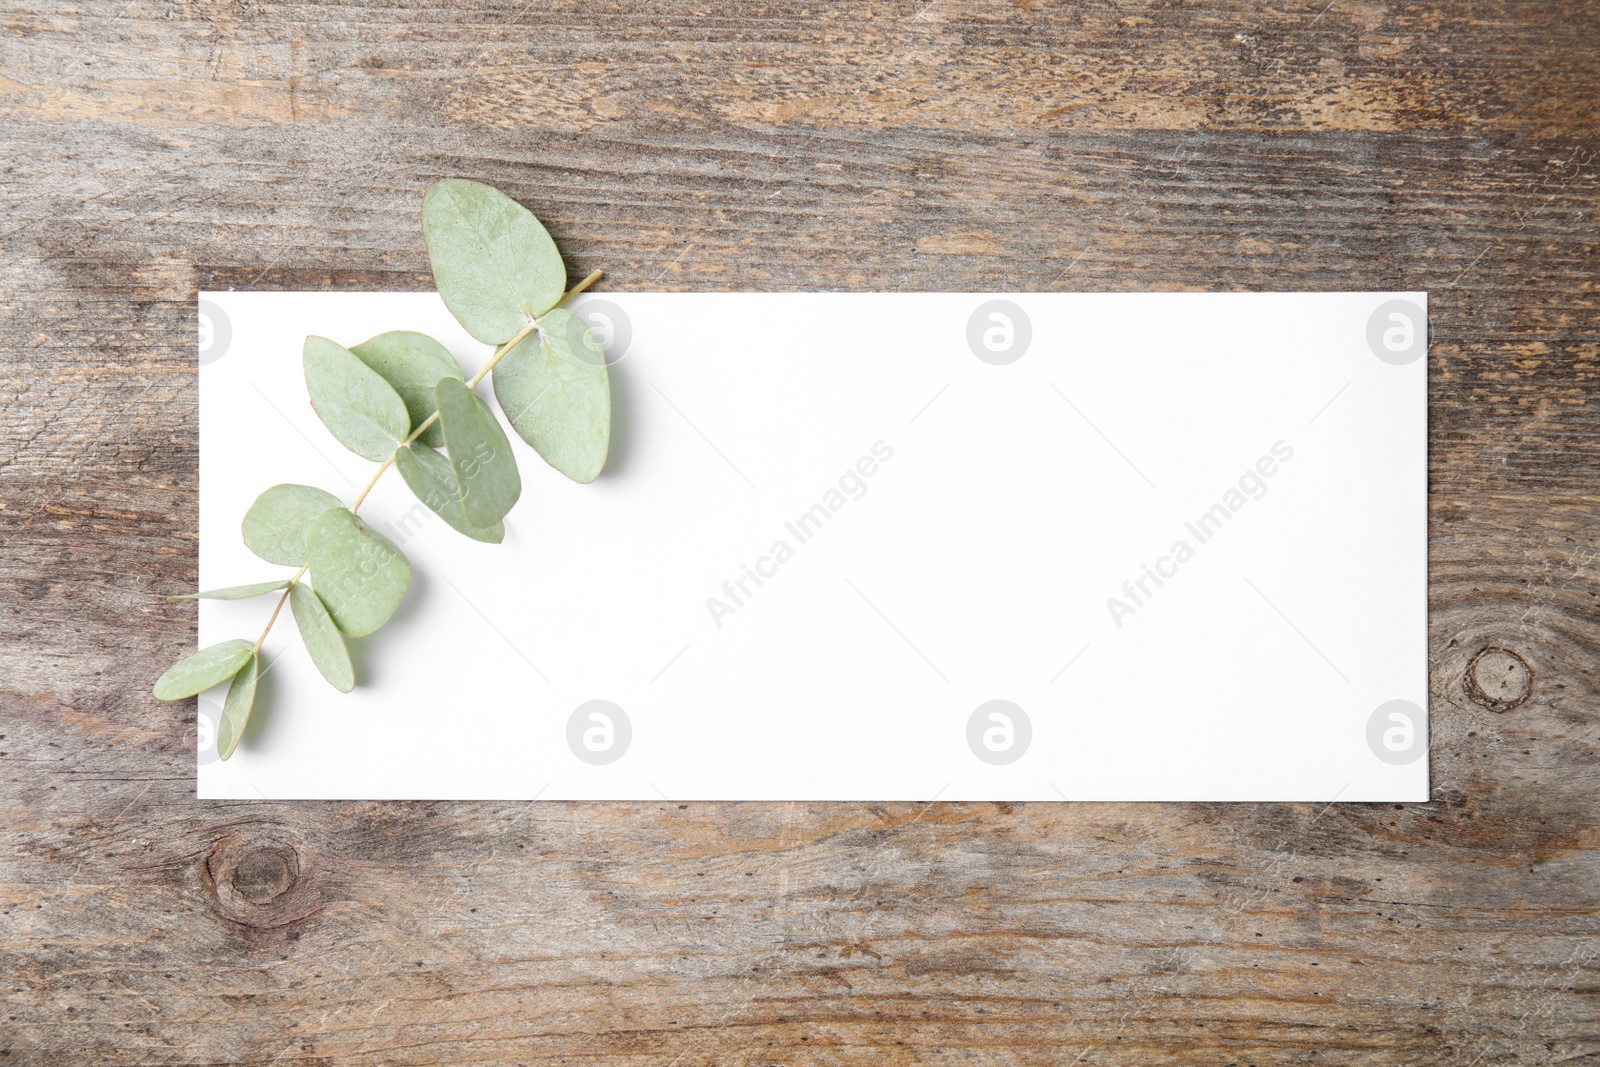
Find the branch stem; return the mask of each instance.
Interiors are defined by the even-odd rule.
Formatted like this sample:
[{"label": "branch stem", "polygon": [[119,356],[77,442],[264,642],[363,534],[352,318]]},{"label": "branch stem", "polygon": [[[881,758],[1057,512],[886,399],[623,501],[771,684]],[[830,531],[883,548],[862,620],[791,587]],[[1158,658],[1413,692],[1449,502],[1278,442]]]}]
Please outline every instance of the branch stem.
[{"label": "branch stem", "polygon": [[304,564],[290,580],[280,597],[262,633],[251,649],[252,654],[257,653],[264,642],[295,585],[308,569],[309,564]]},{"label": "branch stem", "polygon": [[[385,471],[394,464],[399,449],[411,445],[440,417],[435,410],[382,463],[356,498],[350,509],[355,514]],[[474,389],[502,358],[541,325],[536,317],[514,337],[497,348],[493,356],[467,383],[468,390]],[[252,648],[252,653],[259,651],[287,600],[293,587],[307,571],[309,564],[305,564],[291,578],[258,640]],[[551,310],[562,305],[585,290],[602,277],[604,271],[596,269],[564,294]]]}]

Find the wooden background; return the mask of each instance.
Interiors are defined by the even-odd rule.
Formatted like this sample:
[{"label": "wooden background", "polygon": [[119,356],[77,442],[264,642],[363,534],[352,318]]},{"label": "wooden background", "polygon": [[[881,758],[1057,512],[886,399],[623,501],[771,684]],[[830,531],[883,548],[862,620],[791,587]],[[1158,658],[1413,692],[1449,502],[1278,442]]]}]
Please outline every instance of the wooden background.
[{"label": "wooden background", "polygon": [[[1596,316],[1600,11],[1594,2],[1004,2],[654,3],[632,0],[281,4],[251,0],[7,1],[0,33],[0,359],[0,1064],[607,1064],[670,1067],[782,1064],[1541,1064],[1600,1062],[1600,521],[1600,316]],[[1430,415],[1432,804],[1416,805],[200,803],[193,798],[193,703],[158,704],[149,683],[195,641],[194,608],[161,600],[196,582],[196,290],[430,288],[417,211],[425,185],[452,174],[499,184],[547,219],[576,277],[601,265],[611,289],[1425,289],[1431,291]]]}]

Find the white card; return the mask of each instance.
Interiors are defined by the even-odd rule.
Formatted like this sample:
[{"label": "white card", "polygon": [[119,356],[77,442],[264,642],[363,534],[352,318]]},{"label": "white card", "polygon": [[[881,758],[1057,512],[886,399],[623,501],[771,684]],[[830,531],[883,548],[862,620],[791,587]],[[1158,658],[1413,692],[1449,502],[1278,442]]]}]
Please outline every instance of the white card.
[{"label": "white card", "polygon": [[[202,748],[197,793],[208,798],[1419,801],[1428,799],[1426,599],[1426,294],[605,294],[573,303],[608,343],[614,403],[612,458],[595,484],[574,485],[513,437],[524,488],[500,546],[468,541],[419,504],[391,470],[360,513],[409,556],[415,577],[398,614],[379,634],[351,643],[359,686],[340,695],[317,675],[285,610],[262,649],[269,665],[246,740],[226,763]],[[315,484],[351,502],[375,467],[339,446],[308,405],[300,352],[308,333],[353,345],[388,329],[422,330],[443,342],[471,374],[489,358],[430,293],[202,293],[200,587],[288,577],[244,548],[238,524],[255,496],[277,482]],[[200,644],[258,635],[273,600],[201,603]],[[220,689],[201,697],[202,745],[222,703]]]}]

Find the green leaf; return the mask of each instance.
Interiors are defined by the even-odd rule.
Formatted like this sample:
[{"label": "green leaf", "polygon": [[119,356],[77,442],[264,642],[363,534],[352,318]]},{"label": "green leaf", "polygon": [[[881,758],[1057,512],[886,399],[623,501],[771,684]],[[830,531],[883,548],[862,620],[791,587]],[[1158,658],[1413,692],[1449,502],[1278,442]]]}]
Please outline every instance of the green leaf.
[{"label": "green leaf", "polygon": [[217,745],[219,756],[222,760],[228,759],[236,749],[243,735],[252,711],[259,673],[259,659],[253,652],[234,676],[225,699],[222,717],[218,728]]},{"label": "green leaf", "polygon": [[289,584],[288,580],[277,581],[222,588],[169,597],[171,601],[203,599],[230,600],[246,599],[284,588]]},{"label": "green leaf", "polygon": [[193,696],[218,684],[235,674],[252,655],[252,648],[249,642],[242,640],[230,640],[205,648],[182,660],[167,671],[158,679],[153,688],[153,695],[160,700],[177,700]]},{"label": "green leaf", "polygon": [[281,484],[269,488],[256,499],[243,519],[242,532],[247,546],[259,557],[269,562],[289,566],[302,566],[306,561],[306,538],[311,521],[330,508],[342,508],[341,500],[320,489],[299,484]]},{"label": "green leaf", "polygon": [[499,344],[509,340],[563,297],[566,283],[566,269],[552,239],[536,216],[495,188],[475,182],[451,179],[434,183],[424,196],[423,228],[437,289],[449,310],[471,335],[484,343]]},{"label": "green leaf", "polygon": [[396,463],[403,479],[420,501],[458,531],[473,539],[489,543],[500,543],[504,536],[504,523],[497,522],[485,528],[476,528],[467,522],[461,503],[460,490],[449,460],[435,450],[419,444],[414,444],[398,451]]},{"label": "green leaf", "polygon": [[495,393],[514,430],[554,468],[578,482],[592,482],[604,467],[609,445],[610,417],[609,381],[602,348],[582,319],[559,307],[542,316],[540,333],[527,337],[501,359],[492,372]]},{"label": "green leaf", "polygon": [[304,373],[312,405],[323,422],[341,444],[363,457],[376,462],[384,461],[410,432],[410,415],[403,400],[390,384],[347,349],[325,338],[310,335],[304,344]]},{"label": "green leaf", "polygon": [[489,526],[503,518],[515,504],[520,494],[520,476],[507,437],[487,404],[471,392],[464,383],[450,378],[437,382],[435,391],[449,459],[455,478],[464,515],[470,525],[480,528]]},{"label": "green leaf", "polygon": [[354,675],[347,648],[328,611],[316,593],[305,584],[296,584],[291,591],[290,600],[293,616],[307,650],[318,669],[327,681],[341,692],[348,692],[354,687]]},{"label": "green leaf", "polygon": [[312,523],[308,540],[310,571],[318,595],[342,633],[356,638],[376,631],[394,614],[408,587],[411,569],[404,555],[384,537],[368,529],[348,509],[327,510]]},{"label": "green leaf", "polygon": [[[361,361],[387,381],[401,397],[409,413],[412,433],[435,411],[434,386],[441,378],[463,379],[463,373],[457,361],[443,345],[427,335],[412,331],[392,331],[377,336],[350,349]],[[443,437],[436,422],[417,439],[428,445],[439,448],[443,443]]]}]

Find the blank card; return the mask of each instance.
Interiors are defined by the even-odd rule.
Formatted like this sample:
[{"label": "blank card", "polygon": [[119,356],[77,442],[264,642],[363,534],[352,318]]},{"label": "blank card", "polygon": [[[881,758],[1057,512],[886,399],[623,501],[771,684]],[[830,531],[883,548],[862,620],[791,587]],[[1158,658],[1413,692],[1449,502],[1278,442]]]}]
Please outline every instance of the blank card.
[{"label": "blank card", "polygon": [[[606,347],[614,405],[610,461],[594,484],[573,484],[513,437],[524,488],[499,546],[469,541],[419,503],[393,471],[380,480],[360,515],[410,558],[414,578],[397,616],[377,635],[351,642],[358,688],[340,695],[318,676],[285,612],[267,640],[258,708],[239,750],[224,763],[212,747],[221,691],[201,696],[198,795],[211,798],[1422,801],[1428,798],[1426,598],[1426,294],[1246,294],[598,294],[572,302]],[[320,486],[350,503],[376,467],[336,443],[307,402],[300,348],[310,333],[350,346],[389,329],[430,333],[474,373],[492,353],[463,332],[434,293],[202,293],[200,298],[200,588],[289,577],[246,550],[239,521],[260,491],[283,481]],[[200,645],[259,634],[273,600],[200,603]]]}]

